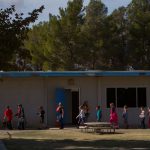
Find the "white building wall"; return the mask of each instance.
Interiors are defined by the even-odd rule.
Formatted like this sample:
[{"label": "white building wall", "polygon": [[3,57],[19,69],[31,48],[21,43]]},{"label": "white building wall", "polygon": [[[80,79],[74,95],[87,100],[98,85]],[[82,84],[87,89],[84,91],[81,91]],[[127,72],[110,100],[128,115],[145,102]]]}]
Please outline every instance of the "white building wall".
[{"label": "white building wall", "polygon": [[98,79],[94,77],[81,77],[76,81],[77,83],[77,87],[80,87],[80,104],[83,104],[84,101],[88,101],[89,109],[90,116],[89,117],[89,121],[94,121],[96,118],[96,107],[98,104],[98,91],[97,93],[98,85]]},{"label": "white building wall", "polygon": [[[147,106],[150,106],[150,78],[148,77],[102,77],[100,78],[99,79],[99,87],[101,87],[100,94],[103,112],[103,121],[109,121],[109,107],[108,109],[106,105],[107,105],[106,90],[108,88],[117,88],[140,87],[146,87],[147,89]],[[139,118],[140,108],[136,107],[132,108],[128,108],[129,118],[129,123],[131,126],[138,127],[140,122],[139,123]],[[123,108],[117,108],[117,110],[119,118],[119,124],[121,125],[123,124],[122,115]],[[147,117],[146,119],[146,125],[147,123]],[[144,109],[147,110],[147,108]]]},{"label": "white building wall", "polygon": [[[50,77],[46,79],[47,89],[47,93],[48,93],[47,97],[48,115],[48,124],[50,125],[54,125],[56,120],[56,114],[55,109],[56,111],[55,93],[56,88],[73,89],[71,90],[78,89],[79,89],[79,104],[82,105],[84,101],[88,101],[88,102],[90,109],[90,115],[89,120],[93,120],[97,119],[95,117],[96,112],[95,111],[95,107],[96,107],[98,102],[97,101],[97,88],[98,84],[97,83],[97,79],[93,77],[70,77],[72,78],[66,77]],[[73,79],[74,83],[73,85],[70,85],[68,81],[70,80],[68,79]],[[70,111],[71,113],[71,110]]]},{"label": "white building wall", "polygon": [[[24,108],[27,122],[27,126],[31,127],[32,126],[38,126],[39,124],[39,118],[36,113],[37,113],[39,107],[42,106],[46,107],[45,101],[44,90],[44,83],[42,78],[3,78],[3,79],[0,83],[0,118],[3,118],[4,111],[7,105],[9,105],[12,110],[14,115],[17,113],[17,104],[22,104]],[[17,121],[16,117],[13,117],[13,126],[16,127],[17,127]]]},{"label": "white building wall", "polygon": [[[2,118],[5,107],[8,105],[13,109],[14,115],[17,111],[17,104],[21,103],[24,107],[27,120],[27,125],[30,127],[37,127],[39,124],[39,118],[36,114],[37,110],[40,106],[44,106],[46,113],[46,123],[51,126],[55,125],[56,118],[56,114],[55,109],[56,111],[55,92],[56,88],[73,89],[79,89],[80,96],[79,99],[81,105],[84,101],[88,101],[90,114],[89,121],[96,121],[96,112],[95,108],[98,104],[102,107],[103,113],[103,121],[109,121],[109,110],[106,106],[107,99],[106,98],[106,88],[131,87],[147,87],[147,106],[150,106],[150,77],[42,77],[33,77],[31,78],[3,78],[0,82],[0,118]],[[129,124],[136,126],[138,126],[139,122],[139,117],[138,119],[139,112],[139,108],[129,108]],[[117,108],[118,113],[119,117],[119,124],[123,125],[122,124],[122,108]],[[16,118],[14,116],[13,124],[16,128]],[[72,78],[73,82],[71,85],[69,82]]]}]

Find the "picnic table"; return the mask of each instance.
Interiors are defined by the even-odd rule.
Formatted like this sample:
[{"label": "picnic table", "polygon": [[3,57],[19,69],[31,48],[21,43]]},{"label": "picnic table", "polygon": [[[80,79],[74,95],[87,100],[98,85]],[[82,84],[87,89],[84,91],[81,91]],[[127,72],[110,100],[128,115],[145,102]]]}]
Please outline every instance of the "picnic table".
[{"label": "picnic table", "polygon": [[82,131],[88,132],[86,131],[91,130],[93,132],[100,132],[101,133],[106,131],[111,133],[111,132],[115,133],[115,129],[113,125],[109,122],[87,122],[83,124],[85,125],[80,128]]}]

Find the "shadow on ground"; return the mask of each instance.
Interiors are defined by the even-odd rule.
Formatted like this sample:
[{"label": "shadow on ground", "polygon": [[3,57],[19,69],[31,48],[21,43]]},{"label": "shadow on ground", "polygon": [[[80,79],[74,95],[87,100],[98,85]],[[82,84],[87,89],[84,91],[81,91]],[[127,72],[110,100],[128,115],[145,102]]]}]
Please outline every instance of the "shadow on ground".
[{"label": "shadow on ground", "polygon": [[133,150],[139,149],[146,150],[150,149],[150,141],[143,141],[129,140],[131,141],[125,140],[126,141],[120,140],[101,140],[83,141],[79,141],[67,139],[61,140],[39,140],[15,139],[5,139],[3,141],[6,146],[8,150],[68,150],[66,149],[71,150],[93,150],[97,149],[102,150],[100,149],[106,150],[110,149],[111,150],[120,150],[135,149]]}]

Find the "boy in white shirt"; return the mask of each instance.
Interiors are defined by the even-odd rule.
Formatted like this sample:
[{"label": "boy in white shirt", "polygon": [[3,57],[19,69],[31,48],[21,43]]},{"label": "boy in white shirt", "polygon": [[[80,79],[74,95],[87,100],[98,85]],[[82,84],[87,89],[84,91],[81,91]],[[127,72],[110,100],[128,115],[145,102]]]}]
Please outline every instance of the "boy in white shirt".
[{"label": "boy in white shirt", "polygon": [[[81,123],[83,124],[85,122],[85,112],[84,112],[84,109],[83,106],[80,106],[79,109],[80,110],[79,115],[75,118],[78,119],[78,126],[80,126],[81,125]],[[78,118],[79,118],[79,119]]]}]

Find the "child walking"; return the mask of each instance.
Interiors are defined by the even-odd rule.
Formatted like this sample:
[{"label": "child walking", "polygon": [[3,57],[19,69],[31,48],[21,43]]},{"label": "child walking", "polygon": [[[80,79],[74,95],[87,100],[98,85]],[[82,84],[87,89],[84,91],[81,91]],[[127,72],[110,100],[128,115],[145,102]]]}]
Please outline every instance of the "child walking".
[{"label": "child walking", "polygon": [[96,110],[97,112],[96,113],[97,121],[100,122],[102,117],[102,111],[99,105],[98,107],[97,105]]},{"label": "child walking", "polygon": [[114,103],[110,103],[110,122],[115,128],[119,128],[118,123],[118,116],[116,112],[116,109]]},{"label": "child walking", "polygon": [[82,104],[79,108],[80,111],[78,116],[75,118],[78,119],[78,128],[81,124],[82,122],[82,125],[85,121],[85,114],[83,105]]},{"label": "child walking", "polygon": [[145,129],[145,112],[144,107],[141,107],[141,111],[139,116],[141,124],[141,128]]},{"label": "child walking", "polygon": [[8,129],[12,130],[12,123],[13,113],[9,106],[8,105],[4,113],[4,118],[6,125]]},{"label": "child walking", "polygon": [[150,107],[148,107],[148,126],[150,129]]},{"label": "child walking", "polygon": [[86,102],[85,100],[82,106],[82,107],[84,111],[85,117],[84,116],[84,121],[87,122],[89,117],[89,108],[87,100]]},{"label": "child walking", "polygon": [[22,105],[23,104],[18,104],[17,108],[18,106],[17,111],[18,112],[14,115],[18,118],[18,123],[17,128],[21,130],[21,129],[24,130],[25,128],[25,116],[24,109]]},{"label": "child walking", "polygon": [[37,114],[40,118],[40,128],[38,129],[43,129],[45,125],[44,126],[45,118],[45,112],[43,106],[40,106],[39,111]]},{"label": "child walking", "polygon": [[64,127],[64,108],[61,102],[59,102],[58,107],[56,109],[57,115],[57,119],[60,124],[60,129],[63,129]]},{"label": "child walking", "polygon": [[123,119],[123,121],[125,129],[128,129],[128,117],[127,106],[125,104],[122,115]]}]

